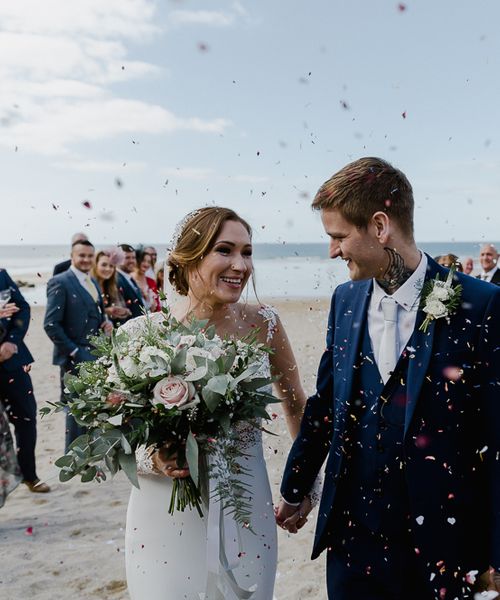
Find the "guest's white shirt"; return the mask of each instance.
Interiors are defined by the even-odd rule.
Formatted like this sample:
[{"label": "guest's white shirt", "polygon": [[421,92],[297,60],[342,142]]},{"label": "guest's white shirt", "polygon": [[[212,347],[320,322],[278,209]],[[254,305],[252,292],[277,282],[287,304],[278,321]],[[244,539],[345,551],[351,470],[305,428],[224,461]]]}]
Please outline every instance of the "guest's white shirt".
[{"label": "guest's white shirt", "polygon": [[85,273],[81,271],[72,265],[71,264],[70,269],[73,273],[74,273],[78,280],[80,284],[85,290],[88,294],[89,292],[86,283],[87,278],[90,278],[91,284],[95,286],[98,292],[97,288],[92,280],[90,273]]},{"label": "guest's white shirt", "polygon": [[494,268],[487,272],[486,271],[482,271],[480,278],[485,281],[490,282],[495,274],[499,267],[495,266]]},{"label": "guest's white shirt", "polygon": [[425,254],[421,251],[421,260],[413,274],[391,296],[373,279],[373,290],[367,314],[368,324],[368,331],[376,363],[379,365],[380,347],[384,326],[384,320],[381,301],[385,296],[392,297],[398,305],[397,322],[399,345],[399,355],[405,349],[414,331],[421,293],[426,273],[428,260]]}]

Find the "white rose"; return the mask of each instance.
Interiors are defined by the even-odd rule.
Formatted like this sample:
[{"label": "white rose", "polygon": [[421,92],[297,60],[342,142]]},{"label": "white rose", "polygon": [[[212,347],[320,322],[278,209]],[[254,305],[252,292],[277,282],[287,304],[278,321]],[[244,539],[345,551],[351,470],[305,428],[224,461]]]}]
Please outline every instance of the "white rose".
[{"label": "white rose", "polygon": [[140,351],[139,358],[143,372],[147,373],[151,377],[156,377],[160,375],[167,375],[170,371],[170,357],[168,353],[158,348],[151,346],[146,346]]},{"label": "white rose", "polygon": [[452,291],[450,288],[443,286],[435,286],[431,294],[434,300],[435,299],[441,301],[445,301],[449,299],[451,297]]},{"label": "white rose", "polygon": [[119,366],[128,377],[138,377],[140,374],[140,368],[130,356],[119,357]]},{"label": "white rose", "polygon": [[431,300],[427,300],[424,311],[433,317],[437,319],[437,318],[444,317],[448,312],[446,306],[439,300],[429,299]]},{"label": "white rose", "polygon": [[168,409],[176,408],[183,410],[198,404],[200,400],[196,394],[194,385],[176,376],[170,376],[158,381],[153,390],[153,400],[150,401],[154,405],[160,404],[164,406]]},{"label": "white rose", "polygon": [[107,379],[106,379],[108,383],[120,383],[120,379],[118,373],[114,364],[108,368],[107,375]]}]

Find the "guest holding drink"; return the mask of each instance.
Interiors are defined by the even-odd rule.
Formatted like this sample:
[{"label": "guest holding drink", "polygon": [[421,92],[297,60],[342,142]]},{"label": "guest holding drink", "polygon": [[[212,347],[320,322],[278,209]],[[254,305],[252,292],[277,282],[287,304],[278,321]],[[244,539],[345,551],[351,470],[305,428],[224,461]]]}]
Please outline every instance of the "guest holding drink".
[{"label": "guest holding drink", "polygon": [[113,248],[97,252],[95,263],[92,269],[92,276],[98,284],[102,296],[105,313],[116,327],[122,324],[132,317],[132,312],[127,306],[118,286],[116,266],[120,261],[120,250]]}]

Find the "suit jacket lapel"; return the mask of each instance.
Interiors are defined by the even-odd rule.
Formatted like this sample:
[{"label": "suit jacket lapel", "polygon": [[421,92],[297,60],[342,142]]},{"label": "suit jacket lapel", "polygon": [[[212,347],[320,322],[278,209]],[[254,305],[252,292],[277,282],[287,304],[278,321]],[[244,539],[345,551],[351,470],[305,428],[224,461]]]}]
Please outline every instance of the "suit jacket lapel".
[{"label": "suit jacket lapel", "polygon": [[[436,320],[432,320],[427,328],[427,332],[420,331],[420,327],[425,319],[426,315],[423,310],[419,308],[417,315],[415,327],[413,334],[408,345],[414,350],[409,360],[407,386],[407,403],[406,408],[404,434],[406,435],[411,422],[429,364],[432,353],[432,350]],[[439,274],[441,280],[447,275],[448,271],[440,267],[431,257],[427,255],[428,263],[425,281],[433,279]]]},{"label": "suit jacket lapel", "polygon": [[[337,417],[341,417],[343,421],[351,396],[354,372],[354,366],[357,362],[361,334],[364,330],[367,317],[367,312],[373,286],[372,279],[357,284],[353,296],[349,293],[336,301],[335,325],[338,323],[338,329],[335,333],[335,342],[334,363],[332,367],[334,371],[334,394],[337,410],[342,411]],[[338,426],[341,432],[344,427],[344,422]],[[345,301],[349,299],[349,304]]]}]

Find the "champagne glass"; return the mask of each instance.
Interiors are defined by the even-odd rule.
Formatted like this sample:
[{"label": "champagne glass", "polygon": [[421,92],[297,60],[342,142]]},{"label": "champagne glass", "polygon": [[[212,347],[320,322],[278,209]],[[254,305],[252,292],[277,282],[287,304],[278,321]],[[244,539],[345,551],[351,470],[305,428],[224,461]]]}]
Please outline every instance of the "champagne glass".
[{"label": "champagne glass", "polygon": [[11,297],[11,291],[8,287],[8,289],[0,290],[0,308],[4,308],[9,301]]}]

